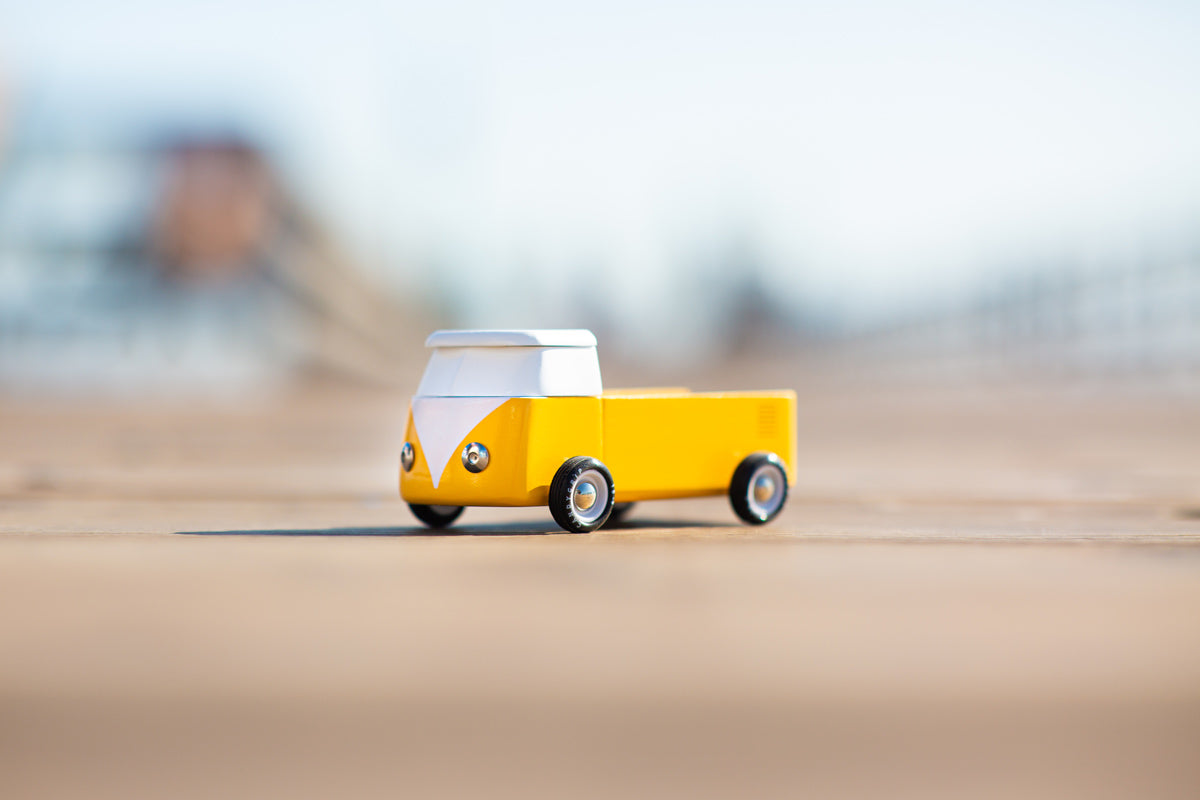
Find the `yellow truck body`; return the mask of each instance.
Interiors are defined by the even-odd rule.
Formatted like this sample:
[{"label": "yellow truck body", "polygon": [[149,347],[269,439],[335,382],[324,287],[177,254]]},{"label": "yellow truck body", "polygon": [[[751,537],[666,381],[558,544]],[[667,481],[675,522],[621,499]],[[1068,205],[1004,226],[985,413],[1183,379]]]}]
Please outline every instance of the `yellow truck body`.
[{"label": "yellow truck body", "polygon": [[612,473],[616,502],[718,495],[727,492],[733,472],[744,458],[755,451],[776,453],[793,476],[796,462],[795,395],[793,391],[689,393],[683,390],[606,391],[598,397],[514,397],[505,400],[457,442],[456,451],[475,441],[485,443],[491,456],[487,470],[470,473],[457,458],[450,458],[439,475],[436,487],[410,409],[405,440],[414,444],[415,462],[410,470],[400,470],[400,494],[409,503],[454,506],[539,506],[547,504],[549,485],[557,469],[571,456],[590,456],[601,460]]},{"label": "yellow truck body", "polygon": [[791,391],[693,393],[683,389],[602,390],[596,338],[587,330],[436,331],[425,343],[434,351],[408,412],[398,489],[416,518],[437,529],[451,524],[467,506],[547,506],[558,525],[574,533],[590,532],[625,514],[635,501],[728,494],[734,512],[747,524],[766,524],[783,510],[796,462],[795,395]]}]

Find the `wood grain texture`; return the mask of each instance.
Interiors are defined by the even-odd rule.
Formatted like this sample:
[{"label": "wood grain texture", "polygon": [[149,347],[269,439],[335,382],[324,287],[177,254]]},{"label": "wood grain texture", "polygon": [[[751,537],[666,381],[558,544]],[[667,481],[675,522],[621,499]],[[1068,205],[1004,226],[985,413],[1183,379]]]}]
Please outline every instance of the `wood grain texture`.
[{"label": "wood grain texture", "polygon": [[[0,797],[648,796],[1195,797],[1200,789],[1200,415],[1195,395],[1132,388],[885,386],[799,379],[800,465],[790,505],[774,526],[741,528],[723,499],[641,503],[625,525],[584,536],[560,534],[543,509],[469,510],[449,536],[421,530],[394,494],[405,397],[376,391],[317,385],[245,402],[0,399]],[[713,383],[769,386],[750,373],[707,377]]]}]

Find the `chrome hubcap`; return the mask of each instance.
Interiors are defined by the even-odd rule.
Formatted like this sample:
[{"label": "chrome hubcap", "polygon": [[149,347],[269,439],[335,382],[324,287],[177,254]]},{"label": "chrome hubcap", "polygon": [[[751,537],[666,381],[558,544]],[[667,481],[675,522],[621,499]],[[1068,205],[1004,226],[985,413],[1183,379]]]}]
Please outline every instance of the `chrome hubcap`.
[{"label": "chrome hubcap", "polygon": [[584,524],[589,524],[599,520],[610,504],[608,484],[603,475],[595,470],[585,470],[576,480],[571,492],[571,504],[574,515]]},{"label": "chrome hubcap", "polygon": [[573,500],[577,508],[585,511],[593,507],[596,497],[596,489],[591,483],[582,483],[576,486]]},{"label": "chrome hubcap", "polygon": [[761,474],[754,480],[753,491],[755,501],[761,504],[765,504],[769,502],[776,492],[776,484],[771,475]]},{"label": "chrome hubcap", "polygon": [[784,500],[784,488],[786,484],[786,478],[781,469],[773,464],[768,463],[760,465],[750,479],[748,504],[752,512],[757,516],[763,519],[769,518],[778,511]]}]

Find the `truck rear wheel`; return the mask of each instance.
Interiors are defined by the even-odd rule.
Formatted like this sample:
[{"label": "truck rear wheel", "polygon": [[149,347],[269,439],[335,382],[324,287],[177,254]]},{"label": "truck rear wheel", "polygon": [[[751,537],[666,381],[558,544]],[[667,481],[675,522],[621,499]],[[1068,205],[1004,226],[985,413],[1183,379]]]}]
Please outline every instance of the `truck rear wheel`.
[{"label": "truck rear wheel", "polygon": [[580,456],[567,459],[556,473],[550,485],[548,505],[555,522],[569,532],[584,533],[596,530],[608,520],[614,505],[614,488],[611,474],[602,462],[592,458]]},{"label": "truck rear wheel", "polygon": [[786,503],[788,492],[788,483],[786,469],[780,459],[774,453],[765,452],[750,454],[739,464],[732,477],[729,489],[730,502],[738,517],[748,524],[757,525],[768,522],[778,515]]},{"label": "truck rear wheel", "polygon": [[460,506],[428,505],[408,503],[409,507],[414,516],[431,528],[438,529],[444,528],[450,525],[462,514],[464,507]]}]

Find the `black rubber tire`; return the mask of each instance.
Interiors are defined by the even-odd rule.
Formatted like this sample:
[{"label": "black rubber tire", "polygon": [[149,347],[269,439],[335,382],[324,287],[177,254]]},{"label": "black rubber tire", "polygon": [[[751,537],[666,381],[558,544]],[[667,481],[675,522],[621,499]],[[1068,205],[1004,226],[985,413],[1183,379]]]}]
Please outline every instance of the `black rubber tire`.
[{"label": "black rubber tire", "polygon": [[[777,455],[769,452],[760,452],[749,455],[739,464],[734,473],[729,486],[729,498],[734,511],[743,522],[753,525],[765,524],[775,518],[784,508],[787,500],[789,479],[786,468]],[[778,506],[769,514],[763,515],[755,511],[750,504],[751,480],[757,469],[768,464],[778,468],[784,477],[783,494]]]},{"label": "black rubber tire", "polygon": [[[586,533],[598,529],[606,523],[612,513],[614,505],[614,486],[611,474],[603,463],[590,457],[578,456],[567,459],[557,471],[550,484],[548,505],[555,522],[566,531],[576,533]],[[607,495],[605,507],[595,519],[588,521],[581,519],[575,512],[572,502],[572,496],[577,481],[582,474],[590,469],[599,473],[607,483]]]},{"label": "black rubber tire", "polygon": [[451,507],[455,510],[447,513],[440,510],[447,507],[408,503],[409,507],[414,516],[431,528],[440,529],[450,526],[462,513],[465,507]]}]

